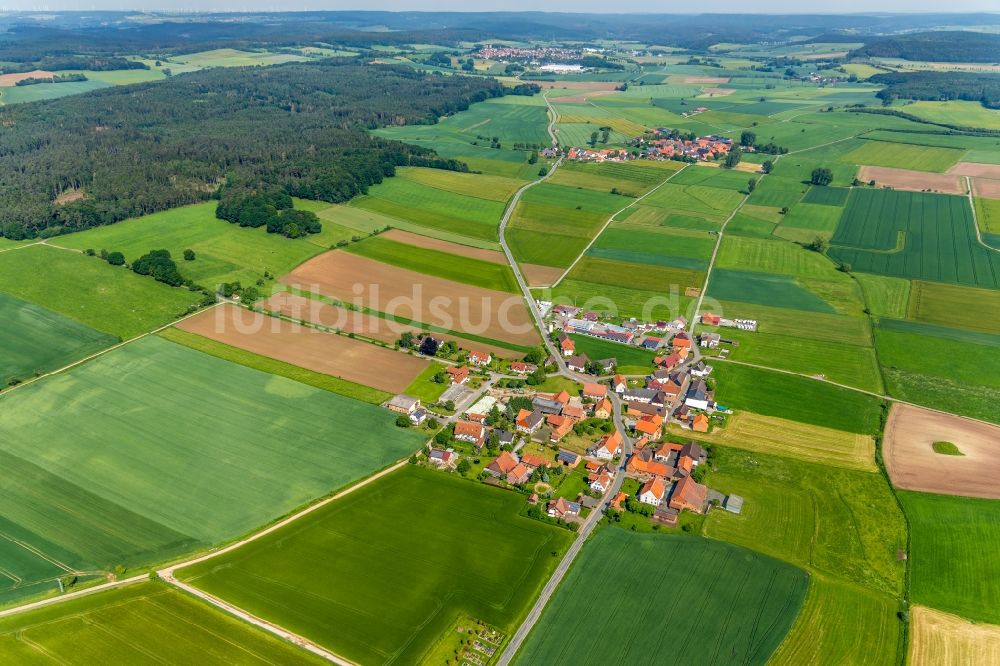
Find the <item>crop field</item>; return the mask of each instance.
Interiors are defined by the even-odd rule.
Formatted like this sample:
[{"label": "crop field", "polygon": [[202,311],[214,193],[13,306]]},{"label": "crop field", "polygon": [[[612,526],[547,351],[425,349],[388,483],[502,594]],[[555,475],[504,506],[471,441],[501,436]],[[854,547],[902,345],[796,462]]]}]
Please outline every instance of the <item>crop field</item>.
[{"label": "crop field", "polygon": [[995,235],[1000,234],[1000,200],[995,199],[975,198],[975,207],[978,223],[982,232]]},{"label": "crop field", "polygon": [[704,441],[767,454],[778,455],[814,463],[870,472],[877,471],[874,459],[875,442],[872,436],[845,432],[775,417],[764,416],[747,412],[738,412],[728,417],[724,427],[718,427],[710,433],[699,433],[697,437]]},{"label": "crop field", "polygon": [[674,212],[703,218],[710,221],[722,222],[741,202],[744,195],[737,191],[701,185],[676,185],[671,182],[666,184],[644,200],[642,205],[669,209]]},{"label": "crop field", "polygon": [[[666,284],[666,289],[660,288],[655,290],[637,289],[586,281],[589,276],[585,275],[581,279],[571,278],[564,279],[550,292],[554,302],[571,304],[588,309],[613,312],[625,317],[635,316],[644,320],[672,319],[680,315],[691,316],[695,299],[683,296],[683,287],[688,285],[674,281]],[[668,286],[672,284],[678,284],[680,288],[672,292]],[[690,286],[695,286],[699,282],[693,282]]]},{"label": "crop field", "polygon": [[907,313],[908,318],[923,322],[995,334],[1000,334],[1000,291],[992,289],[984,289],[913,280]]},{"label": "crop field", "polygon": [[866,140],[861,146],[840,157],[842,163],[888,167],[942,173],[946,171],[964,156],[963,150],[942,147],[920,146],[909,144]]},{"label": "crop field", "polygon": [[[183,276],[209,287],[225,282],[239,281],[250,285],[267,271],[275,275],[283,274],[307,259],[321,252],[337,241],[349,239],[353,232],[344,226],[339,233],[335,224],[324,219],[324,231],[317,236],[291,240],[276,234],[269,234],[262,228],[246,228],[215,218],[216,202],[206,202],[153,214],[52,239],[50,244],[80,250],[87,249],[121,251],[128,262],[134,261],[154,247],[169,250]],[[195,250],[195,261],[183,261],[182,256],[185,249]],[[329,204],[320,202],[325,209]]]},{"label": "crop field", "polygon": [[740,191],[746,189],[750,175],[736,169],[726,169],[697,163],[692,166],[683,170],[671,179],[671,183],[682,185],[701,185],[728,190]]},{"label": "crop field", "polygon": [[[757,319],[759,324],[757,332],[859,346],[873,346],[873,337],[867,320],[860,317],[819,313],[808,313],[801,311],[755,304],[728,302],[721,302],[720,313],[730,318]],[[726,336],[733,333],[735,329],[724,329]]]},{"label": "crop field", "polygon": [[85,664],[113,662],[135,664],[155,661],[174,663],[230,663],[320,664],[325,662],[308,652],[216,609],[203,602],[164,584],[149,582],[106,591],[45,608],[0,619],[0,661],[7,663],[32,663]]},{"label": "crop field", "polygon": [[519,289],[513,272],[509,266],[417,246],[380,237],[373,237],[348,246],[344,251],[381,262],[429,275],[433,275],[445,279],[503,292],[519,293]]},{"label": "crop field", "polygon": [[[602,527],[585,546],[519,652],[516,664],[566,663],[699,664],[733,663],[765,665],[790,628],[806,596],[807,576],[800,569],[738,547],[696,537],[631,533],[620,528]],[[694,571],[712,571],[713,576],[678,576],[670,566],[636,567],[636,562],[683,562]],[[626,608],[630,611],[605,613],[596,627],[579,619],[593,614],[596,589],[602,589],[601,598],[610,610]],[[607,586],[608,571],[618,572],[617,585]]]},{"label": "crop field", "polygon": [[743,331],[736,329],[723,329],[719,332],[724,338],[739,341],[739,347],[734,347],[730,356],[733,360],[820,377],[842,384],[880,393],[883,387],[875,352],[871,345],[858,345],[816,339],[812,336],[794,337],[787,335]]},{"label": "crop field", "polygon": [[[854,270],[892,276],[1000,288],[1000,252],[991,251],[977,243],[969,202],[964,197],[885,190],[853,189],[843,217],[831,242],[829,253],[834,259],[851,265]],[[904,248],[898,250],[901,236]]]},{"label": "crop field", "polygon": [[22,381],[34,375],[52,371],[116,343],[116,339],[52,311],[4,294],[0,291],[0,321],[4,322],[0,330],[0,388],[5,387],[12,381]]},{"label": "crop field", "polygon": [[803,203],[832,206],[843,206],[847,201],[850,190],[838,187],[827,187],[811,186],[802,200]]},{"label": "crop field", "polygon": [[705,535],[740,545],[842,581],[849,581],[881,594],[896,596],[902,593],[905,565],[896,559],[897,550],[906,548],[906,524],[890,488],[881,474],[805,462],[784,457],[717,446],[714,450],[713,468],[705,483],[724,494],[735,493],[746,498],[741,515],[715,510],[708,514],[704,528]]},{"label": "crop field", "polygon": [[874,182],[876,187],[889,187],[893,189],[922,192],[929,191],[947,194],[965,194],[967,190],[964,180],[955,175],[934,173],[897,168],[862,166],[858,172],[857,178],[865,183]]},{"label": "crop field", "polygon": [[618,371],[627,374],[642,374],[650,372],[652,368],[652,359],[656,354],[648,350],[641,349],[632,345],[626,345],[593,338],[588,336],[572,335],[571,337],[575,340],[577,353],[585,354],[592,360],[599,360],[607,358],[616,358],[618,363]]},{"label": "crop field", "polygon": [[504,203],[500,201],[460,194],[403,178],[388,178],[378,185],[371,187],[367,195],[353,199],[349,205],[422,226],[481,239],[495,241],[497,237],[497,226],[504,209]]},{"label": "crop field", "polygon": [[[7,294],[46,308],[102,332],[125,339],[153,330],[184,314],[188,308],[200,301],[199,296],[183,288],[171,288],[148,277],[138,275],[122,267],[113,267],[98,258],[42,245],[34,245],[0,253],[0,283]],[[44,280],[38,273],[38,266],[45,266]],[[25,279],[35,275],[39,279]]]},{"label": "crop field", "polygon": [[598,191],[610,191],[613,187],[633,195],[641,195],[675,173],[683,165],[675,162],[665,162],[638,160],[627,163],[604,163],[600,164],[573,162],[564,162],[547,182],[575,187],[581,187]]},{"label": "crop field", "polygon": [[814,380],[732,363],[716,362],[713,374],[720,388],[717,399],[729,408],[748,411],[860,434],[873,434],[879,426],[880,399]]},{"label": "crop field", "polygon": [[708,296],[721,301],[736,301],[796,309],[811,312],[836,314],[836,310],[822,298],[800,284],[794,277],[761,272],[718,268],[713,271],[709,286]]},{"label": "crop field", "polygon": [[402,392],[427,366],[427,360],[341,335],[324,332],[279,318],[225,304],[185,320],[177,325],[179,329],[257,354],[365,386],[392,393]]},{"label": "crop field", "polygon": [[483,486],[430,470],[409,466],[357,491],[264,538],[225,555],[178,572],[180,576],[208,592],[315,641],[347,659],[361,663],[417,663],[461,617],[468,616],[510,632],[524,614],[573,538],[571,532],[517,515],[524,503],[521,495]]},{"label": "crop field", "polygon": [[969,622],[955,616],[922,606],[914,606],[911,612],[912,624],[909,662],[915,666],[932,666],[943,663],[965,664],[986,666],[1000,662],[1000,626]]},{"label": "crop field", "polygon": [[1000,404],[1000,388],[973,384],[960,378],[947,378],[898,369],[893,367],[882,367],[888,393],[894,397],[916,404],[994,423],[1000,424],[1000,416],[995,405]]},{"label": "crop field", "polygon": [[697,270],[705,270],[715,245],[714,239],[702,233],[618,224],[614,224],[605,230],[596,240],[587,253],[590,256],[623,262]]},{"label": "crop field", "polygon": [[911,592],[913,602],[958,615],[970,620],[1000,624],[1000,576],[995,575],[1000,566],[1000,501],[900,491],[899,496],[910,524],[911,534],[910,564],[911,568]]},{"label": "crop field", "polygon": [[25,86],[19,86],[0,89],[0,105],[7,105],[40,101],[93,91],[99,89],[109,87],[110,83],[94,80],[74,82],[47,83]]},{"label": "crop field", "polygon": [[819,236],[828,240],[833,234],[841,217],[842,209],[834,206],[805,203],[801,202],[794,205],[782,219],[780,225],[772,232],[778,237],[804,244],[811,242]]},{"label": "crop field", "polygon": [[767,178],[763,178],[750,197],[749,202],[756,205],[770,207],[791,207],[801,200],[810,187],[799,180],[794,178],[786,178],[770,174]]},{"label": "crop field", "polygon": [[[721,268],[808,277],[822,277],[828,279],[838,279],[833,263],[819,253],[810,251],[795,243],[776,240],[766,240],[738,237],[726,237],[721,246],[716,265]],[[849,280],[845,276],[840,280]]]},{"label": "crop field", "polygon": [[905,112],[932,122],[959,125],[966,127],[989,129],[1000,129],[1000,118],[994,110],[985,107],[977,101],[964,101],[954,100],[945,102],[931,101],[917,101],[906,105]]},{"label": "crop field", "polygon": [[[576,265],[570,274],[571,278],[605,285],[652,292],[667,298],[673,290],[683,294],[685,287],[700,287],[705,279],[702,271],[684,268],[674,268],[667,266],[655,266],[648,264],[631,264],[626,262],[586,255]],[[599,291],[593,295],[606,296]]]},{"label": "crop field", "polygon": [[0,592],[0,601],[54,591],[54,578],[68,570],[98,574],[120,564],[133,569],[237,537],[414,451],[421,443],[421,435],[396,428],[391,414],[377,407],[216,358],[154,336],[124,346],[73,370],[11,392],[5,399],[4,419],[0,425],[0,463],[5,471],[3,533],[17,541],[5,541],[0,567],[18,578]]},{"label": "crop field", "polygon": [[[420,322],[462,335],[486,338],[522,346],[535,346],[539,339],[530,315],[521,297],[510,294],[462,284],[388,265],[345,252],[333,251],[319,256],[300,266],[280,280],[282,284],[315,291],[325,298]],[[361,293],[355,293],[355,284],[362,287]]]},{"label": "crop field", "polygon": [[[883,449],[886,468],[894,486],[909,490],[973,497],[1000,499],[1000,486],[995,482],[1000,475],[1000,452],[995,445],[1000,439],[1000,427],[903,404],[894,404],[886,425]],[[937,442],[948,442],[956,455],[943,455],[934,448]]]},{"label": "crop field", "polygon": [[325,225],[328,221],[353,231],[352,235],[367,235],[375,231],[381,231],[388,227],[393,231],[402,230],[415,235],[461,245],[466,247],[498,251],[500,246],[497,238],[489,240],[434,228],[386,216],[377,212],[345,205],[334,205],[317,212],[318,217]]},{"label": "crop field", "polygon": [[866,305],[873,315],[901,319],[907,317],[911,288],[910,281],[898,278],[869,274],[861,273],[854,275],[862,289]]},{"label": "crop field", "polygon": [[281,62],[300,61],[309,60],[306,57],[283,53],[275,53],[264,51],[247,51],[229,48],[222,48],[200,52],[173,56],[169,60],[200,68],[215,67],[233,67],[276,64]]},{"label": "crop field", "polygon": [[396,170],[396,177],[419,183],[431,187],[453,193],[501,202],[506,202],[523,183],[518,179],[501,176],[467,173],[428,168],[401,167]]},{"label": "crop field", "polygon": [[1000,387],[1000,377],[997,373],[997,354],[1000,347],[1000,336],[946,328],[913,322],[882,319],[874,331],[881,363],[887,367],[960,380],[966,383]]},{"label": "crop field", "polygon": [[810,578],[809,589],[804,606],[787,637],[775,653],[770,663],[776,666],[795,666],[824,663],[881,666],[897,663],[897,648],[900,630],[900,624],[897,618],[898,601],[890,596],[873,592],[855,584],[814,574]]}]

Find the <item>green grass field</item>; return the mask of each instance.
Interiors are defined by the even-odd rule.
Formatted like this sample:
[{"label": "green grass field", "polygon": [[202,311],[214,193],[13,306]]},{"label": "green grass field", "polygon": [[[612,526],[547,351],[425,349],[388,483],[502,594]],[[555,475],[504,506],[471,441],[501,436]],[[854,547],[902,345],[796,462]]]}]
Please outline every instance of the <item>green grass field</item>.
[{"label": "green grass field", "polygon": [[[1000,288],[1000,252],[991,251],[977,243],[970,205],[965,197],[935,194],[885,190],[853,189],[844,214],[831,241],[830,257],[850,265],[853,270],[897,277],[912,278],[994,288]],[[905,241],[902,250],[898,249],[901,235]]]},{"label": "green grass field", "polygon": [[348,246],[345,251],[416,272],[439,277],[461,283],[509,293],[520,293],[513,271],[509,266],[480,260],[440,251],[418,247],[380,237],[373,237]]},{"label": "green grass field", "polygon": [[650,351],[639,348],[633,345],[628,345],[610,342],[582,335],[572,335],[571,337],[575,340],[577,353],[586,354],[590,359],[595,361],[607,358],[616,358],[618,362],[618,372],[629,374],[644,374],[652,371],[652,360],[656,354]]},{"label": "green grass field", "polygon": [[1000,625],[1000,547],[1000,501],[898,491],[911,527],[911,592],[913,601],[976,621]]},{"label": "green grass field", "polygon": [[907,317],[922,322],[995,334],[1000,334],[1000,291],[992,289],[982,289],[922,281],[913,281],[908,306],[897,318]]},{"label": "green grass field", "polygon": [[987,129],[1000,129],[1000,115],[993,110],[985,107],[978,101],[954,101],[917,101],[906,105],[904,111],[908,113],[933,122]]},{"label": "green grass field", "polygon": [[[4,510],[0,530],[73,570],[96,573],[121,564],[135,568],[242,535],[312,500],[405,456],[420,446],[421,435],[396,428],[391,414],[374,406],[216,358],[154,336],[108,353],[76,369],[11,392],[5,399],[5,417],[0,425],[0,463],[6,471]],[[0,567],[22,579],[7,587],[0,599],[52,591],[52,572],[33,573],[40,560],[24,549],[6,541]]]},{"label": "green grass field", "polygon": [[731,363],[715,362],[713,376],[719,387],[717,401],[733,409],[742,409],[769,416],[774,416],[861,434],[873,434],[878,428],[881,401],[877,398],[809,379]]},{"label": "green grass field", "polygon": [[903,143],[892,143],[884,141],[865,141],[861,146],[840,157],[840,161],[849,164],[879,166],[934,172],[944,172],[963,157],[964,150],[941,147],[919,146]]},{"label": "green grass field", "polygon": [[201,601],[164,584],[149,582],[106,591],[0,620],[0,660],[6,663],[41,664],[143,663],[320,664],[323,660],[302,649],[213,608]]},{"label": "green grass field", "polygon": [[795,309],[811,312],[836,314],[836,309],[819,296],[803,286],[793,277],[762,272],[719,268],[713,271],[709,284],[708,295],[712,298],[722,301],[737,301]]},{"label": "green grass field", "polygon": [[1000,234],[1000,199],[988,199],[976,197],[975,200],[975,207],[978,223],[982,233],[995,235]]},{"label": "green grass field", "polygon": [[232,552],[179,572],[180,576],[207,591],[322,644],[343,657],[361,663],[417,663],[466,615],[511,633],[525,613],[572,539],[571,532],[517,515],[525,503],[522,495],[495,489],[430,470],[408,466],[329,505],[281,530]]},{"label": "green grass field", "polygon": [[855,276],[862,289],[866,305],[873,315],[902,319],[907,316],[911,287],[910,281],[899,278],[869,274],[860,273]]},{"label": "green grass field", "polygon": [[[662,664],[667,663],[700,664],[736,663],[764,665],[783,639],[803,603],[809,579],[800,569],[741,548],[697,537],[633,533],[619,528],[603,527],[587,543],[518,654],[517,664],[590,663]],[[596,602],[604,610],[593,624],[580,619],[594,616]],[[608,583],[609,572],[615,572],[614,585]]]},{"label": "green grass field", "polygon": [[113,337],[88,327],[52,311],[0,293],[0,321],[4,322],[0,330],[0,388],[6,387],[12,380],[24,380],[36,374],[41,374],[57,369],[114,344],[117,340]]},{"label": "green grass field", "polygon": [[[171,288],[148,277],[140,276],[122,267],[113,267],[98,258],[42,245],[35,245],[0,254],[0,284],[5,293],[46,308],[107,334],[127,339],[167,324],[187,311],[188,307],[199,302],[200,296],[183,288]],[[38,270],[44,265],[44,277]]]},{"label": "green grass field", "polygon": [[[575,269],[570,278],[562,280],[549,296],[556,302],[576,305],[588,309],[614,312],[623,317],[635,316],[645,320],[672,319],[680,315],[690,316],[695,299],[683,296],[685,286],[695,286],[700,283],[694,273],[676,271],[655,289],[643,289],[600,283],[598,274],[584,273]],[[678,285],[679,289],[671,293],[671,285]],[[585,258],[579,263],[583,264],[590,258]],[[636,270],[642,270],[636,264]]]},{"label": "green grass field", "polygon": [[95,80],[85,81],[36,84],[37,85],[6,87],[0,89],[0,104],[5,105],[40,101],[78,94],[109,87],[108,83]]},{"label": "green grass field", "polygon": [[637,264],[644,264],[694,270],[705,270],[716,243],[713,238],[702,232],[671,230],[667,228],[654,228],[616,223],[608,227],[596,240],[587,252],[588,256]]},{"label": "green grass field", "polygon": [[[207,287],[238,280],[246,284],[253,284],[266,271],[274,275],[283,275],[299,264],[327,249],[338,240],[349,240],[354,231],[323,220],[324,231],[316,236],[292,240],[277,234],[269,234],[262,228],[244,228],[215,218],[216,202],[208,202],[162,212],[53,239],[51,244],[80,250],[91,249],[123,252],[127,261],[131,262],[152,249],[167,248],[174,257],[183,276]],[[193,249],[197,255],[194,261],[182,261],[184,249]],[[318,203],[320,209],[330,207],[325,202],[303,202],[302,209]]]},{"label": "green grass field", "polygon": [[428,365],[413,381],[403,393],[420,399],[424,405],[430,405],[437,401],[445,390],[449,387],[449,383],[436,383],[431,380],[437,374],[445,371],[445,365],[435,362]]}]

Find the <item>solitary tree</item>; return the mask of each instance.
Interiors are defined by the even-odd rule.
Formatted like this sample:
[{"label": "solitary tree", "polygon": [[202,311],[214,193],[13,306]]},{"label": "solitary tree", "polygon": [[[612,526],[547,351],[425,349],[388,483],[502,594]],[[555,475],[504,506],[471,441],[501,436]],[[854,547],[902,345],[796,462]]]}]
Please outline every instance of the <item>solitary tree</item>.
[{"label": "solitary tree", "polygon": [[747,185],[747,189],[748,193],[752,193],[755,189],[757,182],[758,181],[754,178],[750,178],[748,181]]},{"label": "solitary tree", "polygon": [[191,249],[185,249],[183,253],[183,258],[187,261],[191,261],[195,260],[196,256],[195,252]]},{"label": "solitary tree", "polygon": [[725,159],[724,166],[727,168],[733,168],[738,165],[741,160],[742,152],[737,148],[733,148],[727,155]]},{"label": "solitary tree", "polygon": [[125,261],[124,255],[120,252],[116,251],[112,251],[107,254],[107,262],[112,265],[117,266],[124,265]]},{"label": "solitary tree", "polygon": [[756,141],[756,135],[753,131],[745,130],[741,134],[740,141],[740,145],[746,147],[753,146]]}]

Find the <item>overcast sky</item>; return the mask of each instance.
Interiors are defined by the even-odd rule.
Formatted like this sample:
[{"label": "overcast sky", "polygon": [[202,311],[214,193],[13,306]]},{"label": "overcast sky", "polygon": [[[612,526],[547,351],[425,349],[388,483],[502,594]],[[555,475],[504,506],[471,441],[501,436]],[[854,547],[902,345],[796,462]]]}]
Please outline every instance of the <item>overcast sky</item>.
[{"label": "overcast sky", "polygon": [[331,10],[360,9],[398,11],[523,11],[608,12],[610,7],[615,12],[686,13],[738,12],[743,13],[824,13],[879,12],[949,12],[1000,11],[998,0],[954,0],[944,3],[939,0],[835,0],[818,3],[804,3],[798,0],[703,0],[696,2],[671,2],[667,0],[625,0],[609,3],[605,0],[497,0],[492,2],[461,0],[236,0],[59,0],[52,2],[33,0],[0,0],[0,10],[56,11],[61,10],[139,10],[264,11]]}]

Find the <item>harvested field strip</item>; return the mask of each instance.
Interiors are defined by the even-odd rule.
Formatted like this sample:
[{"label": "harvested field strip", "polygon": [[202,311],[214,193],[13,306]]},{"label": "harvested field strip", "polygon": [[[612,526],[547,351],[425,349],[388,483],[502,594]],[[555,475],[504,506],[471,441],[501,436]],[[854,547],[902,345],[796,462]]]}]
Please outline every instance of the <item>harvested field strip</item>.
[{"label": "harvested field strip", "polygon": [[312,370],[257,354],[192,333],[175,328],[169,328],[157,334],[170,341],[230,362],[296,381],[340,395],[371,404],[378,405],[393,397],[391,393],[383,391],[318,372]]},{"label": "harvested field strip", "polygon": [[434,249],[423,248],[377,236],[349,245],[344,251],[388,264],[453,281],[510,293],[518,293],[519,289],[512,270],[509,266],[465,257]]},{"label": "harvested field strip", "polygon": [[499,251],[499,243],[495,236],[492,240],[472,237],[461,233],[455,233],[380,214],[374,211],[343,205],[334,205],[317,214],[323,220],[335,222],[353,230],[363,232],[357,236],[365,235],[391,227],[391,231],[403,230],[419,236],[443,241],[463,246],[494,251]]},{"label": "harvested field strip", "polygon": [[[1000,426],[993,426],[904,404],[894,404],[886,427],[883,447],[887,472],[895,486],[903,489],[952,495],[1000,499],[1000,485],[996,482],[1000,474]],[[961,455],[943,455],[933,450],[933,443],[945,440],[955,446]]]},{"label": "harvested field strip", "polygon": [[248,311],[231,305],[224,305],[179,323],[177,328],[264,356],[388,392],[399,393],[426,367],[426,360],[339,335],[323,332],[260,313]]},{"label": "harvested field strip", "polygon": [[386,239],[425,249],[434,250],[453,255],[460,254],[466,258],[497,264],[508,265],[505,255],[500,251],[469,246],[460,243],[422,235],[399,229],[392,229],[379,235],[380,239]]},{"label": "harvested field strip", "polygon": [[475,336],[468,336],[397,317],[393,319],[376,312],[365,309],[350,309],[318,295],[289,290],[276,293],[260,306],[264,311],[284,317],[293,321],[307,322],[332,331],[345,333],[389,344],[395,343],[403,332],[408,331],[412,333],[433,332],[438,339],[454,341],[460,348],[487,351],[504,358],[519,358],[530,349]]},{"label": "harvested field strip", "polygon": [[918,321],[1000,335],[1000,291],[993,289],[981,289],[921,281],[913,282],[906,316]]},{"label": "harvested field strip", "polygon": [[1000,500],[957,497],[905,491],[897,491],[910,523],[911,535],[910,561],[912,602],[958,615],[970,620],[1000,624],[1000,550]]},{"label": "harvested field strip", "polygon": [[967,666],[992,666],[1000,662],[1000,626],[993,624],[973,623],[956,616],[922,606],[914,606],[911,610],[911,642],[909,662],[915,666],[936,666],[940,664],[961,664]]},{"label": "harvested field strip", "polygon": [[857,178],[866,184],[873,180],[876,187],[889,187],[895,189],[922,192],[927,190],[948,194],[966,194],[966,189],[964,180],[955,175],[930,173],[926,172],[884,167],[862,166],[859,170]]},{"label": "harvested field strip", "polygon": [[[740,412],[728,417],[725,427],[717,428],[710,433],[700,433],[696,437],[707,442],[798,459],[803,461],[869,472],[877,471],[874,459],[874,440],[872,436],[846,432],[747,412]],[[675,428],[675,434],[681,434],[680,428]]]},{"label": "harvested field strip", "polygon": [[[310,291],[362,308],[454,331],[465,337],[472,335],[522,346],[531,346],[538,343],[538,334],[522,298],[511,294],[465,285],[387,265],[343,252],[330,252],[310,260],[279,281],[283,284]],[[352,289],[356,284],[363,287],[360,296]]]},{"label": "harvested field strip", "polygon": [[[121,564],[133,570],[235,538],[415,451],[423,441],[420,434],[396,428],[390,413],[375,406],[223,360],[152,335],[115,350],[81,366],[8,394],[0,430],[0,464],[5,471],[2,534],[13,535],[51,557],[81,571],[108,571]],[[27,582],[12,594],[0,594],[2,602],[52,589],[33,589]]]},{"label": "harvested field strip", "polygon": [[[803,570],[738,547],[696,537],[632,533],[618,528],[601,528],[585,546],[516,657],[517,664],[566,663],[663,663],[670,661],[695,665],[722,663],[764,664],[782,641],[797,614],[806,594],[807,578]],[[596,628],[578,620],[594,603],[592,591],[606,581],[608,571],[618,571],[620,584],[607,588],[602,596],[612,610]],[[693,577],[677,578],[669,566],[646,568],[633,565],[637,562],[685,562],[695,570],[717,572],[710,580]],[[676,631],[681,635],[697,635],[705,641],[669,641],[663,637]],[[635,616],[646,618],[642,623],[635,622]],[[620,612],[626,606],[633,612]]]},{"label": "harvested field strip", "polygon": [[947,171],[948,173],[961,176],[980,177],[990,179],[1000,180],[1000,164],[983,164],[968,162],[959,162]]},{"label": "harvested field strip", "polygon": [[228,663],[321,664],[326,662],[305,650],[241,621],[167,585],[150,582],[105,591],[40,609],[0,619],[0,661],[7,663],[50,663],[71,664],[104,663],[138,664],[143,663]]},{"label": "harvested field strip", "polygon": [[769,663],[775,666],[800,666],[804,664],[849,664],[857,666],[881,666],[897,663],[897,648],[901,626],[896,615],[899,601],[888,595],[876,593],[860,586],[819,575],[812,575],[805,604],[790,632]]},{"label": "harvested field strip", "polygon": [[259,616],[312,639],[357,664],[422,663],[432,647],[464,617],[471,617],[509,633],[514,630],[573,538],[569,531],[518,515],[524,504],[523,496],[422,468],[407,466],[263,538],[225,555],[178,572],[182,578]]},{"label": "harvested field strip", "polygon": [[52,311],[18,299],[0,292],[0,321],[4,322],[0,328],[0,387],[5,387],[39,374],[58,369],[116,343],[117,339]]}]

